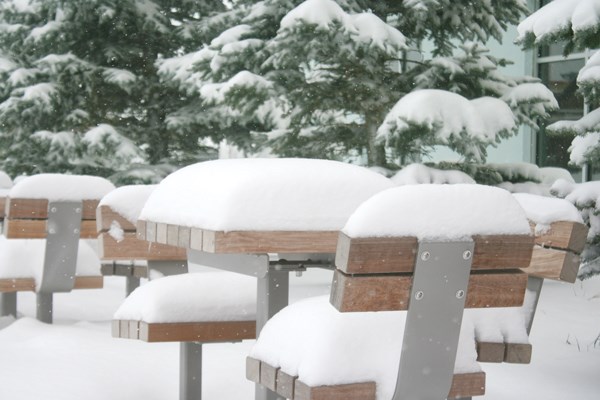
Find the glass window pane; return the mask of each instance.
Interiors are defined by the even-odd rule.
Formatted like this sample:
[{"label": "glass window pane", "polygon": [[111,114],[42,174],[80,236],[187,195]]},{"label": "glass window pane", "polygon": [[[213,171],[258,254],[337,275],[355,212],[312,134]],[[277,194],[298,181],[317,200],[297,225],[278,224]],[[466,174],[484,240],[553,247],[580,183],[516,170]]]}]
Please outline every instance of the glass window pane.
[{"label": "glass window pane", "polygon": [[[577,120],[583,116],[584,103],[583,98],[576,93],[577,89],[576,80],[578,72],[584,65],[584,59],[538,64],[538,75],[546,86],[553,92],[560,106],[560,110],[553,113],[547,124],[560,120]],[[573,139],[573,135],[558,135],[548,134],[543,128],[538,132],[537,155],[537,163],[541,166],[555,166],[569,169],[574,175],[578,175],[579,169],[569,166],[569,154],[568,149]]]}]

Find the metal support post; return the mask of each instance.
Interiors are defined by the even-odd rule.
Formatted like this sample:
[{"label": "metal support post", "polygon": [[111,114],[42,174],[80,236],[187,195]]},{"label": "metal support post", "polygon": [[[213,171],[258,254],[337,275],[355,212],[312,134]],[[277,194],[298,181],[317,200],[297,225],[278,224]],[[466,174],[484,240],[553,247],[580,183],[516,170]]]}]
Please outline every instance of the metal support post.
[{"label": "metal support post", "polygon": [[528,281],[527,291],[524,303],[525,303],[524,308],[529,308],[526,322],[528,336],[531,332],[532,326],[543,287],[544,279],[542,278],[529,276]]},{"label": "metal support post", "polygon": [[37,289],[37,318],[43,322],[52,323],[52,294],[56,292],[69,292],[74,288],[81,223],[82,202],[50,202],[48,206],[48,212],[46,246],[42,276]]},{"label": "metal support post", "polygon": [[147,260],[148,270],[148,279],[152,279],[153,272],[158,273],[154,276],[159,276],[161,277],[182,274],[188,272],[188,264],[186,260],[179,260],[175,261],[171,260]]},{"label": "metal support post", "polygon": [[126,277],[126,297],[130,295],[136,288],[140,286],[140,278],[132,275]]},{"label": "metal support post", "polygon": [[200,400],[202,397],[202,343],[190,342],[180,342],[180,389],[179,400]]},{"label": "metal support post", "polygon": [[397,382],[393,400],[441,400],[446,399],[451,387],[470,273],[474,246],[473,242],[420,242],[408,308]]},{"label": "metal support post", "polygon": [[53,322],[53,293],[46,293],[38,292],[36,295],[36,317],[39,321],[50,324]]},{"label": "metal support post", "polygon": [[16,318],[17,316],[17,292],[4,292],[0,294],[0,316],[7,316],[11,315]]}]

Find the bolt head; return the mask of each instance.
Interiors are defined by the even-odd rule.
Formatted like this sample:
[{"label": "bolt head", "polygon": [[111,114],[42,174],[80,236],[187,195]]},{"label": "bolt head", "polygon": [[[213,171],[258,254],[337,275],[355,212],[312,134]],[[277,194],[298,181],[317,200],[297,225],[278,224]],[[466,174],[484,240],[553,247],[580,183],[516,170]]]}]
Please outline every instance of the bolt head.
[{"label": "bolt head", "polygon": [[456,298],[458,299],[462,299],[465,295],[465,291],[463,290],[458,290],[456,293]]},{"label": "bolt head", "polygon": [[470,250],[466,250],[463,254],[463,259],[467,260],[471,258],[472,256],[472,252]]},{"label": "bolt head", "polygon": [[415,293],[415,298],[416,300],[420,300],[424,298],[424,293],[423,291],[419,291]]},{"label": "bolt head", "polygon": [[431,255],[430,252],[426,251],[425,250],[422,254],[421,252],[421,260],[426,261],[429,259]]}]

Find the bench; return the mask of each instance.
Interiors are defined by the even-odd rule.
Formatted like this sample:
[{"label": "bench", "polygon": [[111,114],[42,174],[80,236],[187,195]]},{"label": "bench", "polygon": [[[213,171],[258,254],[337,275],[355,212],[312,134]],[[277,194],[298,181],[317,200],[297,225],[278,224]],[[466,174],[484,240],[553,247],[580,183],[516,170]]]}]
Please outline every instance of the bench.
[{"label": "bench", "polygon": [[126,294],[128,295],[140,284],[140,278],[148,278],[183,273],[187,272],[187,259],[185,249],[158,243],[152,243],[141,240],[136,237],[136,225],[139,214],[144,204],[154,189],[155,185],[131,185],[120,187],[112,191],[102,198],[97,208],[96,217],[99,245],[102,262],[102,274],[106,276],[118,275],[126,277]]},{"label": "bench", "polygon": [[[394,186],[388,178],[364,168],[334,161],[295,159],[231,159],[205,162],[186,167],[170,175],[161,182],[148,199],[137,223],[138,238],[151,242],[172,245],[187,249],[188,261],[198,264],[252,276],[256,281],[256,333],[276,313],[288,304],[289,273],[320,267],[331,268],[337,242],[337,233],[358,205],[374,194]],[[268,399],[271,395],[261,386],[257,384],[256,399]]]},{"label": "bench", "polygon": [[[520,204],[528,217],[535,243],[530,264],[521,270],[528,275],[528,290],[525,304],[522,310],[500,310],[503,314],[519,312],[523,318],[524,327],[528,335],[531,331],[544,280],[548,279],[570,283],[575,283],[580,264],[580,256],[585,246],[588,230],[578,211],[572,204],[565,200],[536,195],[522,193],[518,193],[513,195]],[[478,339],[478,361],[490,362],[530,363],[532,354],[532,345],[528,342],[505,337],[497,329],[495,335],[500,340]],[[496,319],[507,318],[501,313]]]},{"label": "bench", "polygon": [[22,179],[10,190],[6,205],[6,217],[4,225],[4,234],[7,239],[32,239],[43,240],[43,265],[35,281],[35,289],[29,276],[25,280],[6,278],[0,282],[3,289],[2,298],[3,307],[12,314],[16,314],[16,291],[34,289],[37,295],[37,318],[44,322],[52,323],[52,294],[58,292],[68,292],[76,288],[102,288],[102,277],[98,274],[83,276],[76,276],[80,239],[96,239],[96,231],[95,212],[99,199],[115,187],[110,182],[100,177],[56,174],[41,174]]},{"label": "bench", "polygon": [[[467,398],[484,394],[485,374],[477,365],[474,322],[465,311],[462,325],[464,308],[478,308],[483,314],[495,307],[518,307],[523,304],[528,276],[518,269],[529,266],[534,243],[525,213],[509,193],[500,189],[475,185],[422,185],[390,189],[368,200],[351,216],[339,237],[336,255],[336,267],[329,304],[323,301],[314,301],[309,308],[296,313],[294,304],[283,311],[266,325],[248,359],[247,377],[290,399],[424,399]],[[320,314],[328,315],[317,323],[310,320]],[[293,319],[299,332],[287,328]],[[304,338],[308,338],[310,344],[302,345]],[[302,350],[294,353],[293,346]],[[397,375],[386,372],[397,370]]]}]

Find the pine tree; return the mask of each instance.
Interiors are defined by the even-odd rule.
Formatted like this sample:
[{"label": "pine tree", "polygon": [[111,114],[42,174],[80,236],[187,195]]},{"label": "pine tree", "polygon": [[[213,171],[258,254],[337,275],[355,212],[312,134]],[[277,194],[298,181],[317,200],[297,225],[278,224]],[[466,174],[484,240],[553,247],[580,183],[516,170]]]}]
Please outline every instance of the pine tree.
[{"label": "pine tree", "polygon": [[[185,100],[184,95],[161,84],[157,74],[156,60],[201,45],[203,36],[191,23],[210,11],[224,9],[222,2],[210,0],[200,2],[187,0],[164,1],[158,0],[7,0],[0,3],[0,167],[13,175],[24,173],[61,172],[91,173],[106,176],[119,172],[119,180],[127,182],[157,180],[165,171],[164,163],[185,163],[207,154],[198,141],[207,129],[198,129],[192,134],[169,128],[167,114]],[[128,175],[126,171],[135,168],[135,173]]]},{"label": "pine tree", "polygon": [[[458,47],[460,41],[482,42],[494,37],[499,39],[505,26],[516,23],[526,10],[521,0],[501,2],[476,1],[465,7],[463,3],[447,0],[372,1],[362,0],[265,0],[257,2],[235,2],[227,12],[201,20],[199,25],[206,29],[220,30],[220,34],[196,52],[164,60],[160,69],[162,79],[189,95],[198,96],[194,108],[202,110],[202,116],[190,117],[185,108],[178,112],[178,121],[182,126],[199,118],[210,121],[224,137],[249,151],[267,149],[279,155],[330,158],[338,159],[367,154],[369,164],[383,166],[398,157],[409,157],[415,150],[422,151],[435,144],[447,144],[433,126],[414,125],[406,132],[387,132],[393,135],[402,135],[403,141],[391,141],[381,130],[390,111],[401,98],[418,89],[430,88],[450,90],[469,99],[484,96],[500,97],[513,109],[513,119],[536,127],[536,117],[545,116],[556,104],[550,92],[531,78],[510,79],[501,75],[496,69],[508,61],[494,59],[481,44],[473,43]],[[485,157],[485,147],[515,133],[515,124],[512,130],[479,141],[475,149],[465,143],[479,138],[468,137],[461,129],[454,133],[467,160],[482,161]],[[434,44],[433,58],[427,59],[415,57],[425,40]],[[537,85],[533,96],[527,94],[526,85]],[[449,73],[448,65],[456,67]]]},{"label": "pine tree", "polygon": [[[564,56],[573,52],[600,48],[600,0],[555,0],[532,14],[518,26],[519,36],[518,41],[528,48],[559,42],[564,43]],[[565,133],[576,135],[570,148],[570,159],[573,164],[597,163],[600,159],[600,94],[600,52],[596,52],[579,72],[577,79],[579,91],[592,111],[577,121],[560,121],[548,126],[547,130],[558,134]],[[590,229],[587,240],[587,245],[581,257],[582,262],[578,277],[583,279],[600,274],[600,221],[598,217],[600,210],[600,204],[597,200],[600,193],[600,185],[596,182],[577,184],[566,182],[556,182],[552,191],[555,196],[565,198],[573,203],[579,210],[584,220]]]}]

